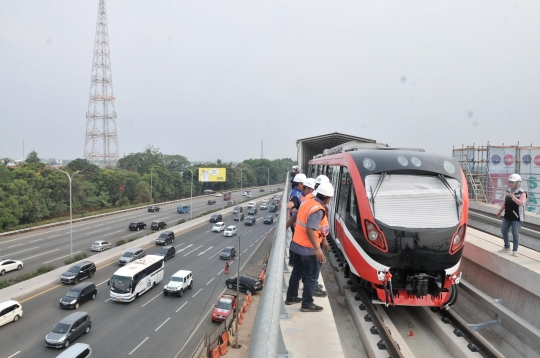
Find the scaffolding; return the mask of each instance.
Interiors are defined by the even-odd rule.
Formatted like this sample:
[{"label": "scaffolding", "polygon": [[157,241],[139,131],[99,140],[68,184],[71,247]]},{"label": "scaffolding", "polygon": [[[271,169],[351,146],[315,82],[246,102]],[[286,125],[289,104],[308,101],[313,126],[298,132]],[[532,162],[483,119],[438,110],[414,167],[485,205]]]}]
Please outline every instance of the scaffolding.
[{"label": "scaffolding", "polygon": [[514,145],[516,146],[493,146],[488,143],[487,145],[454,147],[452,154],[459,162],[465,176],[469,190],[469,198],[476,201],[499,205],[506,196],[507,180],[510,175],[516,173],[520,174],[522,178],[522,187],[527,193],[526,212],[540,213],[540,206],[537,201],[540,196],[540,189],[538,185],[540,177],[540,147]]}]

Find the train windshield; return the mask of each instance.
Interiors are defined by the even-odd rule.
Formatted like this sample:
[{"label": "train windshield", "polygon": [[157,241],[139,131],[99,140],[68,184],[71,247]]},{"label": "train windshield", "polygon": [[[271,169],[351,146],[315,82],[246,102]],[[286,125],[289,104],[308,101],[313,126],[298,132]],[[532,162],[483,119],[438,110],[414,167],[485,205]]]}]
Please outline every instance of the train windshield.
[{"label": "train windshield", "polygon": [[392,227],[415,228],[447,228],[457,225],[459,221],[459,213],[461,209],[461,185],[458,180],[448,177],[442,178],[435,176],[401,175],[383,173],[381,174],[373,174],[366,176],[365,181],[366,191],[373,215],[376,219]]}]

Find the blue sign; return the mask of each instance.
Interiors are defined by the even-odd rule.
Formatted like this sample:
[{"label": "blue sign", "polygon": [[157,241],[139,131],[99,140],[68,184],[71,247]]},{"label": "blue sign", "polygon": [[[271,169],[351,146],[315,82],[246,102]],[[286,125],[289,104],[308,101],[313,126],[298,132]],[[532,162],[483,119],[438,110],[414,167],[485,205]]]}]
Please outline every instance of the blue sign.
[{"label": "blue sign", "polygon": [[491,160],[492,164],[497,165],[501,162],[501,157],[498,155],[496,154],[492,156]]}]

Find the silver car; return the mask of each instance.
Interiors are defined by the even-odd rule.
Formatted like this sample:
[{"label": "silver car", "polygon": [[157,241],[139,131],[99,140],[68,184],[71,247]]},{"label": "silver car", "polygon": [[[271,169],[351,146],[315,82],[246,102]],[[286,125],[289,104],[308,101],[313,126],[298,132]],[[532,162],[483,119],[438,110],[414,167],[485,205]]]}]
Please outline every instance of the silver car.
[{"label": "silver car", "polygon": [[107,249],[111,249],[112,248],[112,244],[109,242],[101,240],[97,240],[99,241],[95,241],[91,246],[91,251],[103,251]]},{"label": "silver car", "polygon": [[88,334],[92,326],[91,318],[87,312],[76,312],[62,319],[45,337],[45,346],[57,348],[67,348],[71,342],[83,334]]},{"label": "silver car", "polygon": [[123,253],[123,254],[119,259],[119,264],[122,266],[128,263],[132,262],[145,256],[146,255],[143,249],[141,248],[132,248],[134,249],[130,249]]}]

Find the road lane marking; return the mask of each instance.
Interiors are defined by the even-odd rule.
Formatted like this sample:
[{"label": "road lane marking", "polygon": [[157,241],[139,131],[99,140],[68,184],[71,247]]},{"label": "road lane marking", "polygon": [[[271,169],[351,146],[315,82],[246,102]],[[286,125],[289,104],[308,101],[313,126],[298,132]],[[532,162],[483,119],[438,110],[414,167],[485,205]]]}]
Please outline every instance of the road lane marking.
[{"label": "road lane marking", "polygon": [[109,281],[110,280],[106,280],[96,285],[97,286],[98,286]]},{"label": "road lane marking", "polygon": [[202,291],[202,288],[198,290],[192,297],[195,297],[198,293]]},{"label": "road lane marking", "polygon": [[112,299],[110,298],[109,298],[105,301],[103,302],[107,302]]},{"label": "road lane marking", "polygon": [[12,253],[9,255],[14,255],[19,253],[31,250],[38,248],[40,247],[38,246],[39,247],[35,247],[24,250],[17,252]]},{"label": "road lane marking", "polygon": [[217,276],[218,274],[218,276],[222,274],[223,271],[224,273],[224,269],[223,269],[219,272],[218,272]]},{"label": "road lane marking", "polygon": [[184,244],[185,243],[181,243],[178,245],[174,247],[176,248]]},{"label": "road lane marking", "polygon": [[170,320],[170,317],[168,317],[160,326],[155,329],[155,332],[157,332],[166,322]]},{"label": "road lane marking", "polygon": [[192,244],[189,245],[182,249],[177,251],[178,252],[176,253],[181,252],[194,245]]},{"label": "road lane marking", "polygon": [[34,243],[33,242],[44,240],[42,239],[37,239],[32,241],[28,242],[30,243]]},{"label": "road lane marking", "polygon": [[124,236],[121,238],[125,238],[139,233],[140,232],[135,232],[135,233]]},{"label": "road lane marking", "polygon": [[129,354],[130,355],[136,351],[139,347],[149,339],[149,337],[146,337],[139,345],[132,350]]},{"label": "road lane marking", "polygon": [[37,257],[43,255],[48,254],[48,253],[60,250],[61,249],[57,249],[53,250],[46,252],[36,255],[22,259],[22,261],[27,260],[31,258]]},{"label": "road lane marking", "polygon": [[214,276],[206,285],[210,284],[215,278]]},{"label": "road lane marking", "polygon": [[200,246],[189,252],[184,255],[184,257],[197,250],[203,246],[204,245],[200,245]]},{"label": "road lane marking", "polygon": [[13,357],[22,351],[19,351],[17,352],[7,358],[12,358]]},{"label": "road lane marking", "polygon": [[63,286],[63,284],[59,284],[59,285],[54,286],[46,290],[34,295],[18,302],[23,303],[31,299],[41,295],[52,290],[61,286]]},{"label": "road lane marking", "polygon": [[[50,262],[55,261],[57,260],[71,255],[72,254],[67,254],[69,255],[62,256],[58,258],[45,262],[42,264],[46,264]],[[82,251],[76,251],[78,252],[73,252],[73,254],[76,254]]]},{"label": "road lane marking", "polygon": [[126,229],[115,232],[103,235],[103,237],[104,237],[115,234],[120,232],[127,231],[125,230]]},{"label": "road lane marking", "polygon": [[187,300],[186,302],[175,311],[176,313],[185,306],[188,302]]},{"label": "road lane marking", "polygon": [[243,234],[241,235],[245,236],[246,235],[254,229],[250,229],[250,230]]},{"label": "road lane marking", "polygon": [[110,227],[106,227],[108,228],[103,228],[105,229],[98,230],[84,234],[86,237],[86,235],[90,235],[98,232],[104,231],[110,229]]},{"label": "road lane marking", "polygon": [[250,246],[249,244],[249,248],[253,246],[254,244],[253,242]]},{"label": "road lane marking", "polygon": [[213,255],[208,258],[209,259],[213,258],[215,256],[221,252],[219,251],[217,252]]},{"label": "road lane marking", "polygon": [[48,239],[56,237],[61,235],[63,234],[56,234],[58,235],[49,236]]},{"label": "road lane marking", "polygon": [[18,244],[7,247],[10,248],[20,246],[25,244],[23,243],[19,244]]},{"label": "road lane marking", "polygon": [[245,249],[242,253],[243,254],[249,249]]},{"label": "road lane marking", "polygon": [[258,239],[256,240],[254,241],[256,242],[260,240]]},{"label": "road lane marking", "polygon": [[163,292],[160,292],[160,293],[151,299],[143,305],[142,304],[141,308],[145,306],[153,300],[161,295]]},{"label": "road lane marking", "polygon": [[196,256],[200,256],[202,255],[213,248],[213,246],[210,247],[202,252],[201,252]]}]

